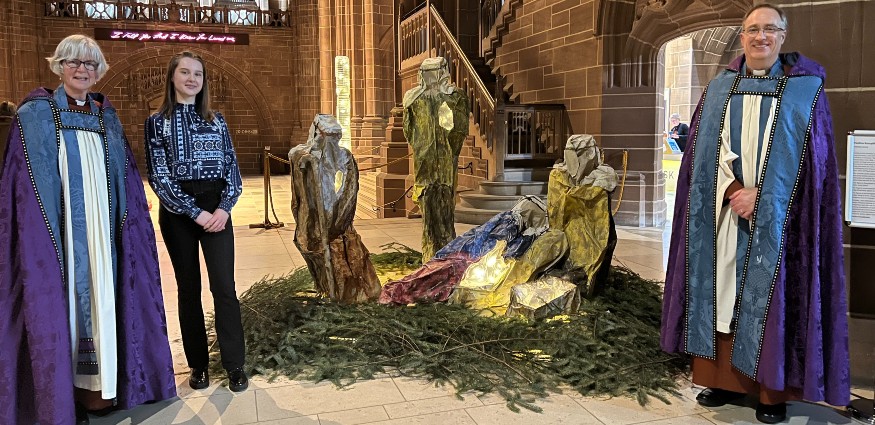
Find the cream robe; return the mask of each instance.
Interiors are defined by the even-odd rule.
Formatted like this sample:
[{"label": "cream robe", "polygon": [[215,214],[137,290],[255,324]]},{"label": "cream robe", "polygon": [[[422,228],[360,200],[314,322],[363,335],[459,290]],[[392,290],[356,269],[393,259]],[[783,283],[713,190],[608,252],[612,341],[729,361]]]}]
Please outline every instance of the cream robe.
[{"label": "cream robe", "polygon": [[[79,309],[76,299],[73,264],[75,260],[72,249],[65,249],[65,260],[67,276],[73,370],[75,387],[101,392],[102,399],[115,399],[117,392],[117,347],[114,280],[112,264],[111,237],[104,145],[98,133],[80,130],[76,133],[79,144],[85,211],[72,211],[69,201],[64,204],[65,223],[70,223],[73,214],[85,214],[86,220],[91,288],[91,312],[92,328],[99,373],[95,375],[85,375],[75,374],[78,357],[79,335],[78,322]],[[65,200],[70,198],[66,141],[62,133],[60,139],[59,167]],[[74,246],[72,226],[65,226],[63,236],[66,248]]]},{"label": "cream robe", "polygon": [[[746,187],[758,186],[770,141],[768,137],[774,124],[777,102],[772,102],[765,129],[760,128],[763,96],[753,95],[744,95],[743,104],[743,111],[736,111],[729,107],[726,113],[722,133],[715,205],[722,206],[725,192],[735,179],[732,168],[735,160],[741,160],[743,177]],[[717,270],[716,281],[717,303],[717,332],[730,333],[730,326],[733,316],[737,290],[736,282],[737,242],[739,219],[728,204],[716,210],[717,236],[716,266]],[[741,142],[742,151],[740,156],[731,151],[731,131],[740,129],[732,129],[730,123],[731,116],[736,113],[742,113]],[[758,136],[764,132],[763,147],[758,147]],[[761,149],[764,154],[758,155]]]}]

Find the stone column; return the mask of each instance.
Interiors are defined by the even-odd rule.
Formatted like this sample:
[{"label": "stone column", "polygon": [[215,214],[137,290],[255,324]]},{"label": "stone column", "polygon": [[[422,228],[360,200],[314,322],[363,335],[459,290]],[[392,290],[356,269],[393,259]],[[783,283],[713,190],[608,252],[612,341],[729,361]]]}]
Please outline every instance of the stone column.
[{"label": "stone column", "polygon": [[357,67],[361,81],[355,85],[356,110],[359,125],[354,144],[357,153],[363,154],[360,164],[374,165],[385,163],[382,155],[378,157],[380,147],[386,138],[387,117],[393,104],[394,86],[394,62],[395,58],[394,43],[394,27],[393,2],[389,0],[369,0],[362,4],[361,25],[363,36],[358,38],[357,46],[360,50],[361,67]]},{"label": "stone column", "polygon": [[320,112],[335,114],[334,62],[334,56],[336,55],[337,39],[340,30],[335,25],[335,0],[318,0],[318,12],[319,50],[319,56],[320,64],[319,69],[320,91]]},{"label": "stone column", "polygon": [[[385,138],[381,145],[380,156],[382,163],[392,163],[381,169],[377,176],[377,188],[376,201],[378,206],[383,206],[378,212],[378,218],[403,217],[410,210],[412,203],[404,194],[412,181],[409,177],[412,171],[410,159],[401,160],[410,153],[409,146],[403,134],[403,110],[400,106],[392,109],[390,118],[385,133]],[[397,200],[398,202],[392,206],[384,205]]]},{"label": "stone column", "polygon": [[612,197],[614,207],[620,201],[620,206],[615,218],[617,225],[646,226],[661,226],[670,212],[666,210],[665,195],[665,181],[662,171],[663,152],[661,143],[661,132],[654,132],[662,127],[665,120],[662,106],[664,95],[654,87],[638,87],[636,88],[605,88],[602,96],[601,131],[600,141],[607,162],[616,169],[622,180],[622,150],[628,150],[628,156],[625,185],[620,199],[619,187]]}]

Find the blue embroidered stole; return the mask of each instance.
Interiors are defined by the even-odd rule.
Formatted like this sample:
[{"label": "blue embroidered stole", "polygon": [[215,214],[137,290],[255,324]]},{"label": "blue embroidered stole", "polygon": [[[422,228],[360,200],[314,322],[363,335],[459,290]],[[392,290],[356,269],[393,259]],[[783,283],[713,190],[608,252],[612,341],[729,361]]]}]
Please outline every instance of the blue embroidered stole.
[{"label": "blue embroidered stole", "polygon": [[[762,174],[757,177],[760,189],[752,223],[740,218],[738,243],[736,323],[732,360],[733,367],[753,379],[756,375],[765,323],[778,270],[783,254],[785,226],[792,203],[808,137],[813,107],[822,88],[822,79],[814,76],[768,77],[751,77],[728,69],[713,80],[706,90],[696,133],[689,199],[687,205],[686,263],[687,295],[687,314],[685,328],[685,349],[688,354],[715,359],[716,319],[716,273],[717,231],[716,214],[720,207],[716,198],[721,136],[728,107],[732,107],[730,141],[734,152],[741,152],[742,97],[746,95],[763,95],[762,107],[766,111],[776,102],[775,122],[770,134],[760,134],[759,144],[769,148],[757,156],[765,155]],[[741,160],[732,163],[735,176],[741,177]],[[764,129],[768,113],[763,113],[760,125]]]},{"label": "blue embroidered stole", "polygon": [[[66,94],[62,85],[50,96],[34,98],[27,101],[18,112],[23,144],[30,176],[46,224],[54,244],[64,285],[74,284],[78,304],[81,313],[79,322],[80,338],[87,344],[92,336],[91,328],[90,273],[85,202],[82,189],[83,180],[79,142],[76,131],[87,131],[97,133],[103,143],[104,163],[107,179],[112,257],[113,277],[117,272],[117,259],[116,244],[127,207],[124,187],[127,163],[123,132],[114,110],[110,108],[101,109],[89,98],[90,112],[83,112],[69,109]],[[69,199],[65,199],[59,168],[59,154],[62,134],[67,155]],[[65,246],[65,229],[69,226],[73,235],[73,247]],[[68,248],[73,250],[74,264],[66,264]],[[72,211],[70,223],[66,222],[65,215],[66,204]],[[72,267],[74,282],[68,282],[67,267]]]}]

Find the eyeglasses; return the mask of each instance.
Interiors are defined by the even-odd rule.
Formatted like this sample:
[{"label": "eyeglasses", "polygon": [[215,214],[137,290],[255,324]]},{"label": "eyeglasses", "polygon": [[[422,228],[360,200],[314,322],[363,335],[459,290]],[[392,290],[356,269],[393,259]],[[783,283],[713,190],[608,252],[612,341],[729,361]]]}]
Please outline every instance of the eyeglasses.
[{"label": "eyeglasses", "polygon": [[80,65],[84,65],[86,70],[91,71],[95,71],[99,65],[96,61],[83,61],[76,59],[72,59],[70,60],[64,60],[63,63],[66,67],[73,69],[77,69]]},{"label": "eyeglasses", "polygon": [[743,30],[743,33],[750,37],[755,37],[761,32],[763,32],[765,36],[771,37],[776,35],[777,33],[785,31],[785,29],[779,27],[773,26],[767,26],[761,29],[757,27],[750,27]]}]

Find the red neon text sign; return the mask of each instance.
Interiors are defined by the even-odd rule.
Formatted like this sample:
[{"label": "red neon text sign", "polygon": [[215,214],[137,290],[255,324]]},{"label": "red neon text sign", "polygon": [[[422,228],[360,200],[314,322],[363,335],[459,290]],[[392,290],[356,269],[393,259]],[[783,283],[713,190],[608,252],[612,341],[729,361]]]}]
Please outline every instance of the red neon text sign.
[{"label": "red neon text sign", "polygon": [[169,42],[192,43],[202,43],[236,45],[248,45],[248,34],[215,33],[203,32],[170,31],[148,30],[123,30],[103,28],[95,28],[95,38],[99,40],[133,41],[146,42]]}]

